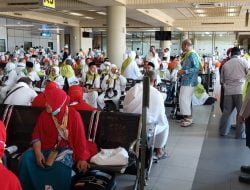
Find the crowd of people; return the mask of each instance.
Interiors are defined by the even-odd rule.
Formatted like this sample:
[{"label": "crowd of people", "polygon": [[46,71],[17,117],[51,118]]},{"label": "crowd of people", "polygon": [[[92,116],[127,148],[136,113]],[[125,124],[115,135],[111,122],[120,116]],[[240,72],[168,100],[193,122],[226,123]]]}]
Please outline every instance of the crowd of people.
[{"label": "crowd of people", "polygon": [[[159,160],[167,157],[165,149],[169,133],[169,125],[165,110],[165,101],[171,94],[159,88],[161,84],[167,81],[174,84],[180,80],[179,103],[182,127],[189,127],[193,124],[192,111],[192,105],[203,105],[215,103],[216,99],[210,96],[202,85],[201,78],[197,76],[205,70],[202,57],[193,50],[191,41],[187,39],[182,42],[182,56],[170,56],[169,49],[164,49],[162,55],[158,54],[154,46],[150,47],[148,54],[142,60],[139,50],[130,52],[119,68],[116,63],[110,63],[108,58],[104,58],[101,52],[94,52],[90,49],[86,54],[81,48],[75,57],[70,54],[69,47],[65,45],[64,50],[58,54],[42,47],[30,48],[27,52],[21,47],[16,47],[13,53],[7,52],[1,59],[0,79],[1,83],[0,92],[0,101],[5,104],[44,107],[45,109],[40,115],[32,135],[32,148],[24,153],[20,162],[20,181],[23,189],[42,189],[46,188],[65,190],[69,189],[73,164],[80,171],[84,172],[88,171],[91,155],[83,128],[84,124],[77,110],[107,110],[108,106],[107,101],[112,102],[115,112],[119,110],[121,96],[125,96],[123,107],[124,112],[142,114],[142,105],[143,87],[141,82],[128,90],[126,89],[127,79],[142,80],[143,76],[148,76],[150,80],[150,99],[147,120],[147,130],[155,129],[155,157]],[[245,138],[244,124],[246,120],[247,141],[249,146],[250,135],[249,128],[249,92],[249,62],[241,56],[240,48],[231,48],[229,57],[221,68],[221,77],[223,104],[223,110],[219,132],[221,136],[227,136],[231,127],[230,120],[232,111],[235,107],[238,113],[236,138]],[[13,189],[21,189],[20,183],[9,171],[5,170],[13,181]],[[0,122],[0,152],[3,148],[6,137]],[[245,167],[241,170],[250,171],[249,167]],[[243,177],[242,181],[250,180]]]}]

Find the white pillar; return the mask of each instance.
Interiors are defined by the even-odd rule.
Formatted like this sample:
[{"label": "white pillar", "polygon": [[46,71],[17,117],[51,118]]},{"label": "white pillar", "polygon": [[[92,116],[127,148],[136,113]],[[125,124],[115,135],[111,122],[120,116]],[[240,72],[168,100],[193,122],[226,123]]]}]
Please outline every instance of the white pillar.
[{"label": "white pillar", "polygon": [[123,62],[126,49],[126,7],[124,6],[111,6],[107,8],[108,12],[108,56],[111,63],[116,65],[120,68]]},{"label": "white pillar", "polygon": [[75,56],[77,52],[78,53],[79,52],[81,43],[81,31],[79,27],[73,27],[71,28],[70,37],[70,46],[71,56]]},{"label": "white pillar", "polygon": [[[170,47],[172,43],[170,42],[172,41],[160,41],[160,47],[162,50],[166,48],[169,48],[170,51]],[[161,27],[160,30],[163,31],[171,31],[171,27],[167,26],[163,26],[165,27]]]},{"label": "white pillar", "polygon": [[59,38],[60,42],[58,43],[60,44],[59,48],[60,48],[59,52],[56,53],[60,53],[61,49],[62,51],[65,45],[65,32],[64,31],[60,31],[60,37],[59,35],[60,40]]},{"label": "white pillar", "polygon": [[188,33],[189,32],[183,32],[183,39],[182,40],[188,39],[189,38]]}]

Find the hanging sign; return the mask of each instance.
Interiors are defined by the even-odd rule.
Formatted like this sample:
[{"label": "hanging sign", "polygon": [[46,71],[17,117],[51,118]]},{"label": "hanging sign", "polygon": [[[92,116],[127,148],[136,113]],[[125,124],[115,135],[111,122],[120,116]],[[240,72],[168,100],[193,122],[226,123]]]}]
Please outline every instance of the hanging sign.
[{"label": "hanging sign", "polygon": [[46,7],[51,8],[55,8],[55,3],[56,5],[55,1],[57,0],[43,0],[43,6]]}]

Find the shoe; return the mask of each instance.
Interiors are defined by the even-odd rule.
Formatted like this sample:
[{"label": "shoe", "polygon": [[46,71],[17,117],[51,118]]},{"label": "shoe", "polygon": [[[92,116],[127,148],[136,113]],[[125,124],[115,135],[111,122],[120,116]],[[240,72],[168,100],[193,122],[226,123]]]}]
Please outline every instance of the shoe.
[{"label": "shoe", "polygon": [[160,155],[156,155],[157,159],[159,160],[169,158],[169,154],[168,156],[167,152],[164,152],[164,153]]},{"label": "shoe", "polygon": [[240,175],[239,178],[239,182],[246,183],[246,184],[250,184],[250,176],[242,175]]},{"label": "shoe", "polygon": [[241,166],[240,170],[241,168],[241,172],[245,173],[250,174],[250,166]]},{"label": "shoe", "polygon": [[187,127],[191,125],[192,125],[192,118],[185,118],[181,123],[181,127]]}]

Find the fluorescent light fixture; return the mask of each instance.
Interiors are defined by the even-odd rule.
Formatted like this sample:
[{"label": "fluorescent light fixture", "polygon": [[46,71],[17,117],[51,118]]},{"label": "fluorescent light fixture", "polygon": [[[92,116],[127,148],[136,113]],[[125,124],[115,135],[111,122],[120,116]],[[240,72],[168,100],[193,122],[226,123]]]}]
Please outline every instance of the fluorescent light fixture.
[{"label": "fluorescent light fixture", "polygon": [[37,30],[42,31],[52,31],[65,30],[62,28],[40,28]]},{"label": "fluorescent light fixture", "polygon": [[205,11],[206,10],[198,9],[194,11],[197,13],[204,13]]},{"label": "fluorescent light fixture", "polygon": [[91,17],[86,16],[86,17],[83,18],[93,20],[95,18]]},{"label": "fluorescent light fixture", "polygon": [[83,16],[83,14],[74,12],[69,12],[70,15],[77,16]]},{"label": "fluorescent light fixture", "polygon": [[3,26],[7,27],[34,27],[34,25],[28,24],[8,24]]},{"label": "fluorescent light fixture", "polygon": [[130,33],[126,33],[126,35],[133,35]]},{"label": "fluorescent light fixture", "polygon": [[100,11],[95,13],[102,15],[106,15],[106,13],[104,12],[100,12]]}]

